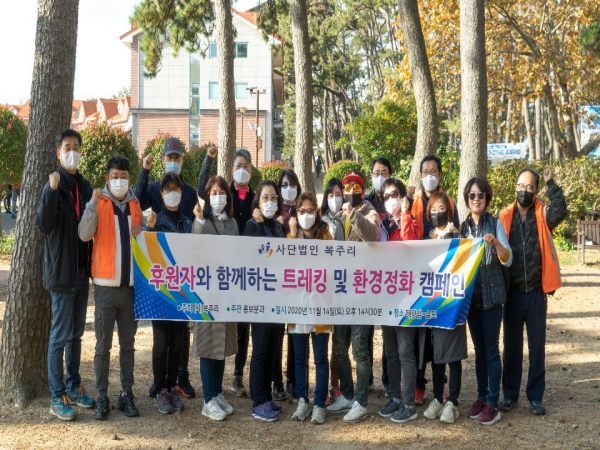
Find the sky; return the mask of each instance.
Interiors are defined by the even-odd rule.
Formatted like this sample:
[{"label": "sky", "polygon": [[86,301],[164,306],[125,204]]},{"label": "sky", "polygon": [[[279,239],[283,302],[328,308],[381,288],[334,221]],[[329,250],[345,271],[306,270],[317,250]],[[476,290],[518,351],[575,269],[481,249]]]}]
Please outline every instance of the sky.
[{"label": "sky", "polygon": [[[131,74],[130,70],[131,58],[129,50],[118,38],[130,29],[129,19],[135,6],[142,0],[80,0],[74,99],[83,100],[90,98],[110,98],[125,87],[131,87]],[[0,0],[0,104],[24,104],[30,96],[35,46],[35,36],[37,16],[37,0],[22,0],[16,1]],[[259,0],[239,0],[233,5],[237,10],[244,11],[256,5]]]}]

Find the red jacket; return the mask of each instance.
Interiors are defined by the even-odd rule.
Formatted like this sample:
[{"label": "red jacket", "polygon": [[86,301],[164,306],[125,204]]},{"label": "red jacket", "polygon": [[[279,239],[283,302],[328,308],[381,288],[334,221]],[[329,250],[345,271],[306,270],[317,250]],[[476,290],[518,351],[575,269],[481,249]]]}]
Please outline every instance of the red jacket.
[{"label": "red jacket", "polygon": [[401,214],[400,226],[390,235],[389,240],[391,241],[414,240],[421,240],[421,229],[418,221],[407,211],[407,212]]}]

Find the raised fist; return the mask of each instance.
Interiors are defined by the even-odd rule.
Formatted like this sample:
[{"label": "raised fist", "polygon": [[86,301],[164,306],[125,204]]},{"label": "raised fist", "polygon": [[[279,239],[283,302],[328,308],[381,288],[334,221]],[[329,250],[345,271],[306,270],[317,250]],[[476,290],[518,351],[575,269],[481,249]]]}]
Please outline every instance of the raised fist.
[{"label": "raised fist", "polygon": [[407,197],[412,200],[414,196],[416,190],[414,186],[408,186],[407,191]]},{"label": "raised fist", "polygon": [[217,148],[216,146],[212,146],[207,148],[207,152],[208,156],[214,159],[217,155]]},{"label": "raised fist", "polygon": [[153,211],[151,211],[147,219],[147,224],[149,229],[154,229],[154,228],[156,224],[156,213]]},{"label": "raised fist", "polygon": [[148,154],[143,160],[143,165],[144,169],[149,170],[151,170],[152,165],[153,161],[154,158],[152,154]]},{"label": "raised fist", "polygon": [[262,213],[260,209],[256,208],[255,208],[253,212],[252,216],[257,223],[261,223],[264,221]]},{"label": "raised fist", "polygon": [[92,199],[96,205],[99,203],[100,199],[102,196],[102,190],[98,188],[95,188],[92,195]]},{"label": "raised fist", "polygon": [[49,175],[49,180],[50,188],[53,190],[57,190],[60,180],[60,176],[58,172],[55,172]]},{"label": "raised fist", "polygon": [[551,168],[546,168],[543,173],[543,175],[545,182],[547,182],[551,179],[553,179],[553,172]]}]

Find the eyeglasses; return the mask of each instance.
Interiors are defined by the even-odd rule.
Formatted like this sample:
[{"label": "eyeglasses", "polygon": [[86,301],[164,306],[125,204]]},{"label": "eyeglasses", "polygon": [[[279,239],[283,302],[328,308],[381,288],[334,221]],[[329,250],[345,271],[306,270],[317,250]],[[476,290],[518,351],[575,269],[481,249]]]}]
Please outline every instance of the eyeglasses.
[{"label": "eyeglasses", "polygon": [[386,201],[390,198],[396,199],[397,198],[400,196],[398,190],[395,190],[389,193],[384,193],[383,196],[384,201]]},{"label": "eyeglasses", "polygon": [[469,199],[473,201],[474,200],[477,198],[480,200],[482,200],[485,198],[485,194],[486,193],[482,192],[475,193],[472,192],[468,194]]},{"label": "eyeglasses", "polygon": [[271,195],[270,197],[266,195],[262,195],[264,196],[261,196],[261,200],[264,202],[270,201],[275,202],[279,201],[278,200],[278,196],[276,195]]},{"label": "eyeglasses", "polygon": [[421,172],[423,176],[429,176],[429,175],[437,177],[439,175],[439,171],[437,169],[433,169],[429,171],[425,170]]},{"label": "eyeglasses", "polygon": [[386,170],[382,170],[380,171],[375,171],[371,172],[372,175],[377,177],[378,176],[382,176],[387,177],[389,174],[390,173]]},{"label": "eyeglasses", "polygon": [[297,212],[299,215],[308,214],[314,214],[316,210],[317,209],[311,208],[307,209],[298,209]]},{"label": "eyeglasses", "polygon": [[522,191],[526,190],[531,193],[535,192],[536,188],[535,186],[531,185],[525,185],[521,183],[520,183],[516,185],[517,189],[517,190]]},{"label": "eyeglasses", "polygon": [[344,191],[348,193],[353,192],[353,191],[359,193],[357,192],[362,192],[362,188],[363,189],[361,185],[357,183],[349,183],[344,186]]},{"label": "eyeglasses", "polygon": [[288,183],[282,183],[281,189],[282,187],[282,189],[287,188],[295,188],[296,186],[296,185]]}]

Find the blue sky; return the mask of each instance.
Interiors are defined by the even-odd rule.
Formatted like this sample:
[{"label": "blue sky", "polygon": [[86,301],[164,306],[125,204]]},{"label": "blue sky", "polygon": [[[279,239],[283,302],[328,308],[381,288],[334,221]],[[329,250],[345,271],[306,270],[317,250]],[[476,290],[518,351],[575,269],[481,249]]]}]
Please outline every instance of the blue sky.
[{"label": "blue sky", "polygon": [[[130,29],[129,17],[133,12],[134,5],[139,4],[141,0],[80,0],[77,53],[74,98],[82,100],[93,97],[109,98],[123,88],[130,86],[130,52],[120,41],[118,37]],[[0,5],[0,59],[2,63],[0,73],[0,104],[22,104],[30,97],[37,15],[37,0],[6,1],[2,0]],[[259,0],[241,0],[234,4],[235,8],[244,11],[256,5]]]}]

